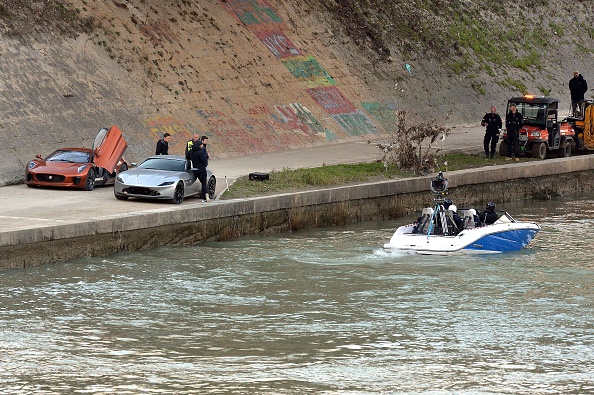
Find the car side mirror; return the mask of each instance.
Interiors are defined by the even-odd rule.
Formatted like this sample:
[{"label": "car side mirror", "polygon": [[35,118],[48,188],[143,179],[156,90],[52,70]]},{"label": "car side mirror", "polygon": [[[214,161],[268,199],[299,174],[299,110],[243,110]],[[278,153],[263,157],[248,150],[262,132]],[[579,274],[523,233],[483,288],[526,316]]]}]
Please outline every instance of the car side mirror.
[{"label": "car side mirror", "polygon": [[36,157],[36,158],[41,159],[42,159],[42,158],[41,154],[37,154]]},{"label": "car side mirror", "polygon": [[553,121],[549,119],[546,121],[546,125],[547,129],[552,129],[553,127]]}]

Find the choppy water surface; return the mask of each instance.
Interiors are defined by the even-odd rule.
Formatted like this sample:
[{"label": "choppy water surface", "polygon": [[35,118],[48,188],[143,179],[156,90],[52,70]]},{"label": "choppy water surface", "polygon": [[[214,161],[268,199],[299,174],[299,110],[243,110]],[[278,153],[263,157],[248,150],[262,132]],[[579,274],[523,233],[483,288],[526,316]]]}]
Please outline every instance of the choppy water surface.
[{"label": "choppy water surface", "polygon": [[367,223],[349,227],[307,231],[270,237],[252,237],[226,243],[206,243],[190,248],[162,248],[150,251],[123,253],[106,258],[91,258],[29,269],[0,272],[0,393],[5,394],[526,394],[594,394],[594,263],[593,252],[594,195],[505,206],[517,218],[535,220],[544,228],[527,250],[518,253],[472,257],[425,257],[388,254],[381,249],[397,225],[392,222]]}]

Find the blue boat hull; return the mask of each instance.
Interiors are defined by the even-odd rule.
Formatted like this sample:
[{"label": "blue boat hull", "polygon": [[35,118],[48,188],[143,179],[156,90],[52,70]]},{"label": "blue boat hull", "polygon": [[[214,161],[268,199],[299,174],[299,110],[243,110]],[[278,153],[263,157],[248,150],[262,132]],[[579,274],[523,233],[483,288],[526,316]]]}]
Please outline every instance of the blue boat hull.
[{"label": "blue boat hull", "polygon": [[491,234],[484,236],[462,249],[464,250],[468,250],[468,252],[476,251],[477,252],[506,252],[519,251],[526,247],[538,232],[538,229],[519,229],[515,230],[509,230]]},{"label": "blue boat hull", "polygon": [[411,253],[444,255],[464,253],[468,254],[479,253],[502,253],[523,250],[540,231],[539,225],[528,222],[506,222],[470,229],[466,229],[456,235],[430,235],[415,233],[413,224],[399,227],[388,243],[383,245],[386,250],[402,251]]}]

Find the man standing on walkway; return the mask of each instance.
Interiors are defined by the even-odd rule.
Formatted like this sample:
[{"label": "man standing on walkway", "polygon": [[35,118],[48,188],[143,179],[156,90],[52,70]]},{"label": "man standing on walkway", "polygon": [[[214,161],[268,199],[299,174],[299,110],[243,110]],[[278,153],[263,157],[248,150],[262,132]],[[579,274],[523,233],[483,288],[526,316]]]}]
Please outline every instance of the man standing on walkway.
[{"label": "man standing on walkway", "polygon": [[486,126],[486,129],[484,139],[484,149],[486,158],[494,158],[496,147],[499,137],[499,131],[502,127],[502,121],[501,117],[497,114],[497,110],[496,106],[491,106],[491,112],[486,114],[482,119],[481,126]]},{"label": "man standing on walkway", "polygon": [[196,132],[193,133],[193,138],[186,143],[185,151],[185,155],[186,159],[191,159],[190,154],[192,150],[194,144],[200,141],[200,134]]},{"label": "man standing on walkway", "polygon": [[209,159],[209,156],[207,150],[208,137],[204,135],[200,137],[203,144],[203,149],[205,153],[207,159]]},{"label": "man standing on walkway", "polygon": [[579,102],[584,101],[584,96],[588,89],[587,82],[577,70],[573,72],[574,77],[569,81],[569,87],[571,95],[572,114],[574,117],[578,115],[576,112]]},{"label": "man standing on walkway", "polygon": [[193,168],[200,183],[201,183],[202,189],[201,188],[202,194],[203,202],[210,202],[210,197],[208,193],[207,178],[207,172],[208,160],[206,156],[206,152],[203,145],[202,141],[198,140],[192,144],[192,147],[188,154],[191,160]]},{"label": "man standing on walkway", "polygon": [[164,133],[163,138],[157,142],[156,151],[155,155],[168,155],[168,144],[172,136],[168,133]]},{"label": "man standing on walkway", "polygon": [[512,160],[512,148],[516,161],[519,161],[519,131],[523,125],[523,115],[517,111],[515,104],[510,104],[510,111],[506,114],[507,146],[507,155],[506,160]]}]

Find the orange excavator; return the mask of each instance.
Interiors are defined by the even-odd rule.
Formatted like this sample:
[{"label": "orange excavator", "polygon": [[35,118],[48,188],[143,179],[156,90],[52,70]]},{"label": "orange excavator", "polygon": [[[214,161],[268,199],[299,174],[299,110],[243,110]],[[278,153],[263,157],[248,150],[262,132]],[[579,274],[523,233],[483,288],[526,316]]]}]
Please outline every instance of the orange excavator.
[{"label": "orange excavator", "polygon": [[586,100],[579,103],[578,111],[572,116],[566,118],[563,121],[571,125],[575,132],[575,139],[576,149],[585,150],[594,150],[594,100]]}]

